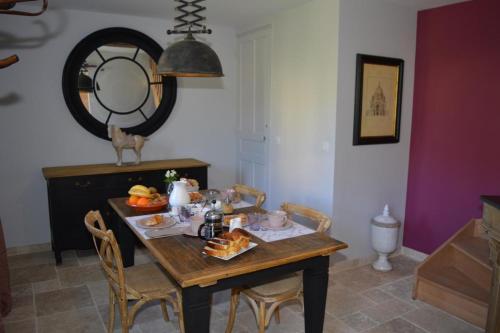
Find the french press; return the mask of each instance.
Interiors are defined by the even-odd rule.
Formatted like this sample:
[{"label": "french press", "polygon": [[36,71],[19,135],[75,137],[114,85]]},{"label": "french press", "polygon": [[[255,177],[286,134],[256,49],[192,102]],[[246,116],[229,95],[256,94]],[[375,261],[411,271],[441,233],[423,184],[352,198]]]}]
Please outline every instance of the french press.
[{"label": "french press", "polygon": [[209,240],[218,236],[223,230],[223,216],[224,216],[222,212],[216,208],[216,200],[212,200],[211,204],[211,208],[205,215],[205,222],[199,227],[198,232],[198,237],[199,237],[205,240]]}]

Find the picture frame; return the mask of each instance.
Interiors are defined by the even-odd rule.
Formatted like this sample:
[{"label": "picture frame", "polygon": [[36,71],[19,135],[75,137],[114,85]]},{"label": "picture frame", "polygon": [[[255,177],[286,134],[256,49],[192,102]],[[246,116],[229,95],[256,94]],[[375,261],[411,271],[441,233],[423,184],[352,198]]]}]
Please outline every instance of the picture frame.
[{"label": "picture frame", "polygon": [[357,54],[356,65],[355,104],[354,120],[353,145],[399,143],[403,80],[404,60],[400,59],[361,54]]}]

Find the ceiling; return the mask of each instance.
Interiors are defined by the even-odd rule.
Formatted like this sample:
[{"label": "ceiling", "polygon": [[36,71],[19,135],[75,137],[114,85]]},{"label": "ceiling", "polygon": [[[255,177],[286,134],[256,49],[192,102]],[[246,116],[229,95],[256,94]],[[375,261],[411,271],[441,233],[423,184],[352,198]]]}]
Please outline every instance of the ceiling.
[{"label": "ceiling", "polygon": [[[203,14],[207,19],[206,23],[208,27],[212,24],[229,26],[240,29],[254,25],[261,20],[280,11],[302,4],[309,2],[311,0],[208,0],[201,4],[208,8]],[[140,1],[136,0],[49,0],[49,7],[56,8],[79,9],[97,12],[113,13],[172,19],[176,16],[175,6],[179,4],[171,0],[144,0]]]},{"label": "ceiling", "polygon": [[[204,14],[207,18],[207,27],[209,24],[231,26],[239,30],[256,25],[264,19],[280,11],[306,3],[312,0],[208,0],[202,4],[208,7]],[[49,0],[49,8],[79,9],[96,12],[113,13],[170,19],[175,18],[175,4],[174,0],[144,0],[140,1],[136,0]],[[409,7],[419,10],[442,6],[448,4],[466,1],[467,0],[385,0],[385,1]]]}]

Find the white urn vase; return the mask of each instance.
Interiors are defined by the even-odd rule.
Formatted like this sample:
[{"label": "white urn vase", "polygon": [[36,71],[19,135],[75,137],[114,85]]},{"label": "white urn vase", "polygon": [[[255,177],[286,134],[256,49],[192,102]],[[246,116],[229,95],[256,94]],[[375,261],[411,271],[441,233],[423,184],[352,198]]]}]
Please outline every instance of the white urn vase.
[{"label": "white urn vase", "polygon": [[374,250],[378,253],[378,258],[372,265],[373,268],[378,271],[389,271],[393,269],[388,259],[389,255],[396,250],[398,242],[399,228],[401,223],[395,219],[390,215],[388,205],[385,205],[384,210],[382,214],[372,219],[371,224],[372,245]]},{"label": "white urn vase", "polygon": [[174,181],[173,184],[173,189],[169,197],[169,203],[171,207],[177,207],[185,205],[190,203],[190,197],[186,187],[186,183],[182,181]]}]

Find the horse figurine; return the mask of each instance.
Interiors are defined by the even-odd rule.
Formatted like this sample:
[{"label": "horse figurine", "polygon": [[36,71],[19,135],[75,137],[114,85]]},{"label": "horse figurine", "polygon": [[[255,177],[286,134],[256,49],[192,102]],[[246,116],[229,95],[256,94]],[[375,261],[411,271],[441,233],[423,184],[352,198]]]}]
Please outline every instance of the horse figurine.
[{"label": "horse figurine", "polygon": [[110,125],[108,128],[108,137],[112,140],[112,144],[117,154],[118,160],[116,164],[118,166],[122,166],[122,153],[123,149],[133,149],[136,155],[135,165],[141,163],[141,150],[144,145],[144,143],[147,139],[139,135],[126,134],[118,127],[114,125]]}]

